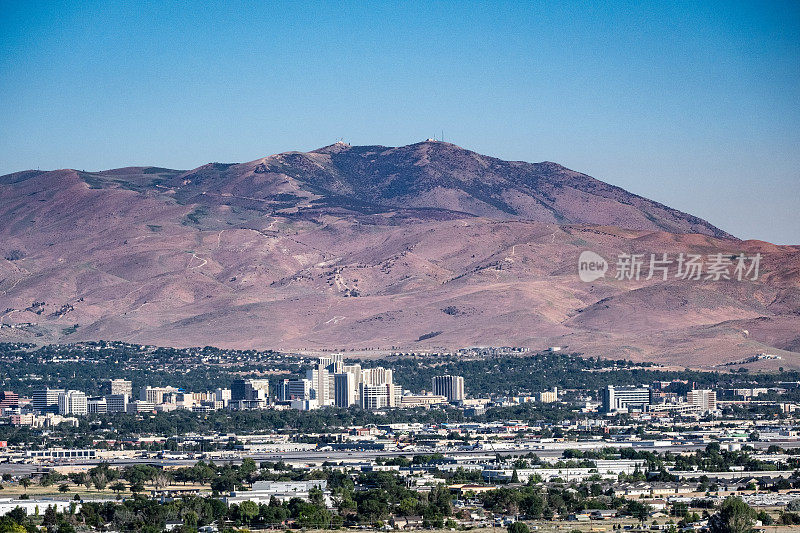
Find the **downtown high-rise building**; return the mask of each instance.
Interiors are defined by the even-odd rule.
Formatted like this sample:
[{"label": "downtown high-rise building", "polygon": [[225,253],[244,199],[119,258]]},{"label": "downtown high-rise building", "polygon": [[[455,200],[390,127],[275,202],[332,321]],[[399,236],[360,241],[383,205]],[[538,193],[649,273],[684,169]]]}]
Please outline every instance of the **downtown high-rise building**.
[{"label": "downtown high-rise building", "polygon": [[464,385],[464,378],[460,376],[442,375],[444,376],[436,376],[432,378],[432,391],[433,395],[442,396],[446,397],[449,402],[459,402],[465,400]]},{"label": "downtown high-rise building", "polygon": [[257,409],[266,407],[269,403],[269,381],[266,379],[236,379],[231,382],[229,407],[235,409]]},{"label": "downtown high-rise building", "polygon": [[305,379],[284,380],[278,397],[283,401],[297,402],[297,406],[306,405],[300,408],[315,408],[327,406],[347,407],[357,405],[369,409],[399,406],[402,389],[393,383],[393,373],[391,369],[380,367],[363,369],[360,364],[346,365],[342,353],[320,357],[315,365],[307,370]]},{"label": "downtown high-rise building", "polygon": [[338,407],[349,407],[357,403],[358,393],[358,385],[355,374],[350,372],[334,373],[334,405]]},{"label": "downtown high-rise building", "polygon": [[103,393],[109,395],[125,395],[129,398],[132,398],[132,381],[121,379],[108,379],[103,384]]},{"label": "downtown high-rise building", "polygon": [[58,413],[59,409],[59,395],[66,391],[63,389],[55,389],[45,388],[32,391],[32,408],[41,412],[47,412]]},{"label": "downtown high-rise building", "polygon": [[361,380],[358,386],[358,404],[365,409],[381,409],[387,407],[394,407],[400,404],[401,391],[400,387],[395,386],[393,382],[393,373],[391,369],[387,369],[383,367],[376,367],[361,370]]},{"label": "downtown high-rise building", "polygon": [[610,413],[632,409],[644,411],[650,406],[652,397],[651,389],[646,387],[634,387],[630,386],[622,387],[616,387],[609,384],[602,392],[602,410],[606,413]]},{"label": "downtown high-rise building", "polygon": [[330,405],[335,405],[335,380],[334,375],[343,371],[345,366],[342,353],[333,355],[320,357],[317,364],[306,372],[306,377],[312,384],[312,388],[315,392],[315,397],[320,407]]},{"label": "downtown high-rise building", "polygon": [[106,397],[91,397],[87,399],[87,412],[90,414],[104,414],[108,412],[108,403]]},{"label": "downtown high-rise building", "polygon": [[148,402],[156,405],[164,403],[175,403],[175,396],[180,392],[177,388],[169,386],[165,387],[151,387],[147,386],[142,388],[139,395],[139,400]]},{"label": "downtown high-rise building", "polygon": [[268,403],[269,397],[269,380],[265,379],[248,379],[245,384],[245,399],[250,400],[262,400]]},{"label": "downtown high-rise building", "polygon": [[362,408],[371,410],[380,409],[388,407],[395,407],[397,404],[398,397],[394,383],[368,384],[362,382],[359,386],[359,403]]},{"label": "downtown high-rise building", "polygon": [[86,394],[84,392],[76,390],[67,390],[60,393],[58,399],[58,413],[62,415],[86,415],[88,412],[88,403]]},{"label": "downtown high-rise building", "polygon": [[690,390],[687,394],[687,403],[696,407],[702,412],[706,412],[715,411],[717,408],[717,403],[716,392],[712,390]]},{"label": "downtown high-rise building", "polygon": [[315,392],[312,385],[312,381],[308,379],[284,379],[279,394],[279,400],[287,402],[297,400],[308,400],[315,399]]},{"label": "downtown high-rise building", "polygon": [[118,413],[123,412],[123,413],[128,411],[129,396],[124,394],[113,394],[105,396],[106,404],[106,413]]}]

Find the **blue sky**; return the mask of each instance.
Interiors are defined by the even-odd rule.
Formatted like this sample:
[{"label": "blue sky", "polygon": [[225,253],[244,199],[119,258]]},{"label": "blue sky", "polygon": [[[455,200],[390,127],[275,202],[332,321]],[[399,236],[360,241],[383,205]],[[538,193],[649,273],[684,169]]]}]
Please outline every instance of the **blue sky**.
[{"label": "blue sky", "polygon": [[737,236],[800,245],[800,2],[495,2],[316,3],[220,2],[0,2],[0,174],[28,168],[96,170],[136,164],[190,169],[210,161],[240,162],[287,150],[311,150],[342,138],[354,144],[404,145],[444,132],[445,140],[482,153],[513,160],[553,161],[706,219]]}]

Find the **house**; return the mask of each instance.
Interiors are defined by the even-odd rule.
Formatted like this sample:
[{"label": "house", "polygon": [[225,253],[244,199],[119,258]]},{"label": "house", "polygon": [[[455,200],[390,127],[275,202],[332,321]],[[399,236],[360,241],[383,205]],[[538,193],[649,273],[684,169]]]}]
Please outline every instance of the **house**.
[{"label": "house", "polygon": [[496,490],[497,487],[489,485],[463,484],[455,484],[447,486],[451,492],[455,492],[462,496],[468,493],[478,494],[492,490]]},{"label": "house", "polygon": [[423,528],[423,517],[419,516],[405,516],[403,517],[392,517],[389,522],[395,529],[407,530],[418,529]]}]

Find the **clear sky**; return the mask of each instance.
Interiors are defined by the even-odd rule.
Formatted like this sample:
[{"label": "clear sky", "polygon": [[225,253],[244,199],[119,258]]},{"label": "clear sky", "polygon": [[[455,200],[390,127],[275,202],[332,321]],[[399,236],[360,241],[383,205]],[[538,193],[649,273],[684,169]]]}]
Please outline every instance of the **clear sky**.
[{"label": "clear sky", "polygon": [[488,155],[527,161],[554,161],[703,218],[740,237],[800,245],[800,5],[799,1],[595,2],[321,2],[317,3],[215,2],[0,1],[0,174],[28,168],[97,170],[132,165],[153,165],[187,169],[212,161],[236,163],[287,150],[311,150],[341,138],[353,144],[404,145],[444,133],[445,140]]}]

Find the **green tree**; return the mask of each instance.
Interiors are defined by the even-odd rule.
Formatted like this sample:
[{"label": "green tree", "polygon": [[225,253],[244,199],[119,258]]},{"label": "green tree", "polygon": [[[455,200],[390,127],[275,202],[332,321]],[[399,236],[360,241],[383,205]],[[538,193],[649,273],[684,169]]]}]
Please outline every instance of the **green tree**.
[{"label": "green tree", "polygon": [[27,533],[27,529],[22,525],[10,520],[4,519],[0,522],[0,533]]},{"label": "green tree", "polygon": [[514,522],[508,526],[508,533],[530,533],[530,529],[526,523],[522,522]]},{"label": "green tree", "polygon": [[754,524],[756,513],[741,497],[728,497],[721,505],[718,511],[709,518],[709,528],[711,533],[752,533]]},{"label": "green tree", "polygon": [[309,492],[309,501],[313,504],[319,506],[324,506],[324,495],[322,491],[317,487],[313,487]]},{"label": "green tree", "polygon": [[55,527],[58,521],[58,514],[54,505],[49,505],[45,510],[43,520],[43,524],[49,528]]},{"label": "green tree", "polygon": [[764,510],[760,510],[762,511],[759,511],[756,518],[762,522],[762,525],[767,526],[771,525],[775,522],[771,515],[770,515]]},{"label": "green tree", "polygon": [[97,490],[101,490],[105,488],[107,484],[107,478],[104,472],[99,472],[91,477],[92,482]]},{"label": "green tree", "polygon": [[625,508],[626,515],[627,514],[643,523],[649,516],[650,510],[650,506],[635,500],[630,500],[627,504]]},{"label": "green tree", "polygon": [[239,474],[240,478],[244,480],[248,480],[252,474],[258,471],[258,467],[255,462],[252,458],[247,457],[243,459],[242,463],[239,468]]},{"label": "green tree", "polygon": [[242,522],[246,524],[250,524],[259,514],[259,506],[255,502],[247,500],[242,502],[239,506],[238,512]]}]

